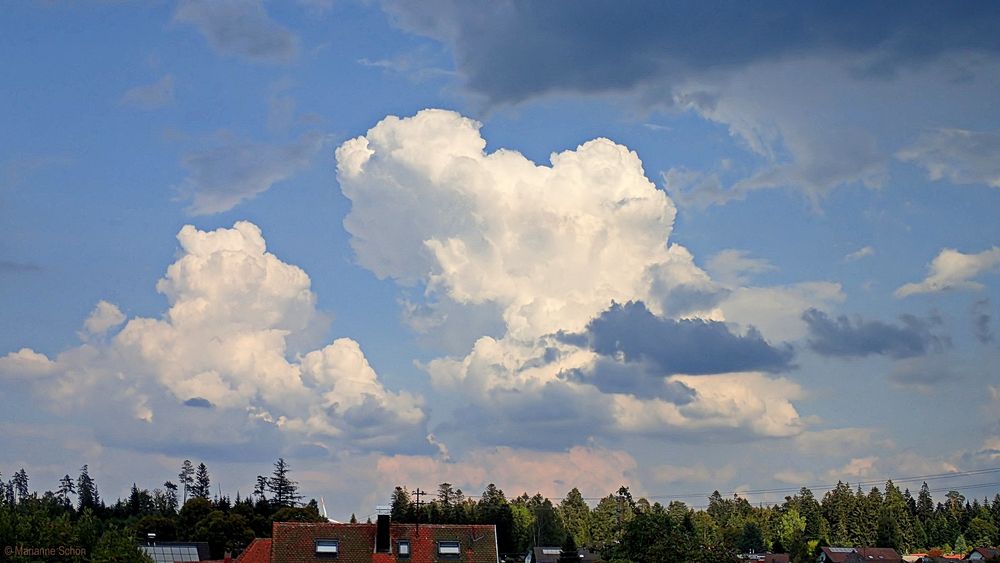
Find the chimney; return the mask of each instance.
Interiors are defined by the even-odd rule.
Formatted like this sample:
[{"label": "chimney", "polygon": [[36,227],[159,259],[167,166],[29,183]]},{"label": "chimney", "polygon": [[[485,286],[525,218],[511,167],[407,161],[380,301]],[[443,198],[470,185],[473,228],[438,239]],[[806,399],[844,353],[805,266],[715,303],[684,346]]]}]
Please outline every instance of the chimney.
[{"label": "chimney", "polygon": [[385,507],[378,507],[377,512],[376,552],[377,553],[391,553],[390,525],[391,521],[390,511]]}]

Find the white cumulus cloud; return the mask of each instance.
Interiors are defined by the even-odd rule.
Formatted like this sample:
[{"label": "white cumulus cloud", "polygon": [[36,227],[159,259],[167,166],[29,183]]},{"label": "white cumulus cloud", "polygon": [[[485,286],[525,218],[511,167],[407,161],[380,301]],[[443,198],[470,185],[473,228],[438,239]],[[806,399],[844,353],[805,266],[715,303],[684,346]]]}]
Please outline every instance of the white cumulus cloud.
[{"label": "white cumulus cloud", "polygon": [[901,298],[916,294],[935,292],[954,289],[979,289],[983,287],[980,283],[971,280],[976,277],[995,270],[1000,266],[1000,247],[995,246],[990,249],[974,254],[966,254],[954,249],[947,248],[942,250],[932,261],[928,269],[928,274],[924,281],[904,284],[895,291],[895,296]]},{"label": "white cumulus cloud", "polygon": [[[181,429],[192,420],[210,419],[223,440],[228,429],[260,425],[287,434],[364,449],[378,449],[425,435],[423,399],[407,392],[391,392],[384,387],[356,341],[344,337],[295,359],[289,359],[287,340],[314,329],[325,320],[316,308],[309,275],[269,253],[259,227],[240,221],[231,228],[205,232],[188,225],[177,234],[182,252],[156,286],[171,305],[160,319],[135,317],[107,342],[86,343],[50,359],[27,348],[0,358],[0,379],[31,380],[37,393],[66,400],[59,407],[89,408],[108,413],[125,406],[132,417],[151,423],[150,436],[170,435],[163,428]],[[118,307],[102,301],[84,324],[90,334],[105,333],[125,320]],[[115,439],[138,440],[143,437],[131,435]],[[108,423],[122,424],[117,417],[107,417]]]},{"label": "white cumulus cloud", "polygon": [[636,152],[603,138],[551,156],[548,165],[537,164],[507,148],[486,153],[479,123],[447,110],[425,110],[410,118],[387,117],[362,136],[345,142],[336,151],[340,186],[353,205],[344,223],[360,263],[378,275],[425,288],[425,296],[469,307],[491,304],[501,311],[503,335],[479,337],[467,355],[434,359],[424,365],[436,390],[460,395],[462,424],[445,423],[441,433],[468,434],[472,419],[482,418],[486,427],[476,430],[477,442],[563,449],[589,437],[632,434],[673,435],[714,433],[729,436],[793,436],[805,427],[792,402],[802,395],[793,381],[752,372],[695,376],[656,374],[650,399],[623,392],[607,393],[571,374],[599,369],[621,370],[644,378],[640,365],[611,365],[592,351],[557,335],[578,332],[615,302],[642,301],[654,314],[668,317],[713,315],[726,290],[698,267],[688,249],[669,241],[676,212],[673,202],[647,178]]}]

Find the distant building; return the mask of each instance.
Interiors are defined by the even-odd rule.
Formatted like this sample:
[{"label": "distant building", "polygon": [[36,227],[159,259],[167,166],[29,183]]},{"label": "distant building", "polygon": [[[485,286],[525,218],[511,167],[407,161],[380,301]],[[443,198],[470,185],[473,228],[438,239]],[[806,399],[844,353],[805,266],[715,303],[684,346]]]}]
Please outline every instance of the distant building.
[{"label": "distant building", "polygon": [[890,548],[858,547],[860,548],[840,547],[822,547],[821,552],[818,558],[819,563],[903,563],[903,559],[894,549]]},{"label": "distant building", "polygon": [[739,558],[742,563],[789,563],[790,559],[790,555],[786,553],[777,554],[775,553],[765,552],[763,553],[752,553],[740,555]]},{"label": "distant building", "polygon": [[994,547],[977,547],[972,550],[965,559],[972,561],[979,561],[997,558],[1000,557],[1000,550]]},{"label": "distant building", "polygon": [[[524,563],[556,563],[558,562],[562,552],[560,547],[534,547],[525,557]],[[598,554],[593,553],[584,548],[578,548],[579,557],[582,563],[594,563],[601,560]]]},{"label": "distant building", "polygon": [[332,523],[274,522],[271,540],[256,540],[236,559],[237,563],[301,563],[305,562],[326,563],[340,562],[351,563],[499,563],[495,525],[426,524],[392,523],[388,515],[379,515],[377,523],[352,524]]},{"label": "distant building", "polygon": [[209,544],[205,542],[163,542],[151,541],[144,545],[138,546],[157,563],[189,563],[210,560]]}]

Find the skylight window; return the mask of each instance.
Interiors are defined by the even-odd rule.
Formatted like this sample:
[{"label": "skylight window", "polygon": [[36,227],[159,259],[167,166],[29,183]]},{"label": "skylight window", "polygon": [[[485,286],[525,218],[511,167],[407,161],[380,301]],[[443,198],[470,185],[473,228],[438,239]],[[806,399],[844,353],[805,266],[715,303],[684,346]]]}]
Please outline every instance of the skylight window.
[{"label": "skylight window", "polygon": [[339,540],[323,539],[317,539],[315,542],[315,553],[317,557],[323,557],[334,558],[339,555]]},{"label": "skylight window", "polygon": [[456,541],[440,541],[438,544],[438,556],[442,558],[456,559],[461,557],[461,553],[460,542]]}]

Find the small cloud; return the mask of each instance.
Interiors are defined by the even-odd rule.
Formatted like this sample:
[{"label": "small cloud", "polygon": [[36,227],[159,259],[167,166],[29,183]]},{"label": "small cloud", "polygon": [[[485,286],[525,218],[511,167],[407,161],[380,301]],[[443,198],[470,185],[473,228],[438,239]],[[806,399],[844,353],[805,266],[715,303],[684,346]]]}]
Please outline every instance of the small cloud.
[{"label": "small cloud", "polygon": [[23,274],[41,272],[41,267],[36,264],[29,262],[22,262],[6,260],[0,260],[0,275],[12,274]]},{"label": "small cloud", "polygon": [[191,199],[191,204],[187,210],[194,215],[206,215],[228,211],[243,201],[255,197],[271,188],[273,184],[286,180],[308,166],[323,144],[323,136],[316,134],[308,134],[292,145],[279,146],[263,144],[232,144],[200,152],[190,153],[183,157],[182,165],[190,172],[178,189],[182,199]]},{"label": "small cloud", "polygon": [[125,92],[121,99],[122,105],[148,110],[164,107],[174,102],[174,80],[172,75],[168,74],[156,82],[151,84],[134,87]]},{"label": "small cloud", "polygon": [[630,302],[624,305],[616,304],[589,323],[586,331],[590,348],[601,355],[622,359],[626,362],[646,361],[655,365],[657,371],[665,375],[680,373],[685,374],[702,374],[753,371],[781,371],[791,367],[792,349],[786,346],[773,347],[754,329],[743,335],[733,334],[724,323],[697,319],[672,320],[659,317],[650,312],[642,302]]},{"label": "small cloud", "polygon": [[183,402],[184,405],[190,407],[211,409],[215,407],[212,402],[202,397],[193,397]]},{"label": "small cloud", "polygon": [[1000,265],[1000,247],[995,246],[977,254],[965,254],[957,250],[948,248],[944,249],[933,260],[928,268],[928,276],[921,282],[905,284],[897,289],[894,294],[898,299],[912,295],[957,289],[982,289],[984,285],[970,280],[980,275],[997,270]]},{"label": "small cloud", "polygon": [[909,358],[895,363],[888,379],[898,387],[911,389],[924,394],[932,393],[934,388],[941,384],[959,379],[959,375],[954,371],[954,367],[951,363],[940,358]]},{"label": "small cloud", "polygon": [[932,349],[942,349],[951,343],[947,338],[938,336],[931,332],[930,328],[941,321],[934,319],[924,320],[911,315],[901,315],[902,326],[891,325],[880,321],[866,321],[858,317],[853,320],[843,315],[835,319],[816,309],[809,309],[802,315],[809,328],[809,348],[823,356],[860,357],[871,355],[883,355],[898,359],[924,355]]},{"label": "small cloud", "polygon": [[334,0],[297,0],[297,3],[311,13],[315,15],[324,15],[333,9],[335,2]]},{"label": "small cloud", "polygon": [[757,259],[749,258],[746,251],[731,249],[721,251],[708,260],[706,268],[712,276],[722,283],[735,286],[741,286],[746,285],[752,275],[776,270],[777,268],[766,259]]},{"label": "small cloud", "polygon": [[933,182],[944,179],[954,184],[984,184],[995,188],[1000,187],[1000,134],[988,132],[980,132],[957,129],[942,129],[922,134],[915,144],[897,153],[896,157],[901,160],[914,163],[924,168]]},{"label": "small cloud", "polygon": [[875,250],[871,245],[865,246],[854,252],[848,254],[844,257],[844,261],[851,262],[859,260],[863,258],[872,256],[875,254]]},{"label": "small cloud", "polygon": [[84,323],[84,327],[89,334],[94,335],[101,335],[105,333],[110,329],[123,323],[127,319],[117,306],[104,300],[100,300]]},{"label": "small cloud", "polygon": [[973,325],[973,331],[976,338],[980,343],[985,344],[993,342],[994,336],[991,325],[992,320],[991,313],[990,299],[983,299],[975,302],[972,307]]},{"label": "small cloud", "polygon": [[184,0],[179,5],[174,15],[175,21],[196,26],[216,51],[222,54],[239,56],[256,62],[279,63],[289,63],[297,57],[299,49],[299,38],[287,28],[270,18],[261,0],[220,0],[206,1]]}]

